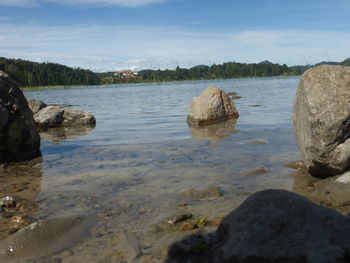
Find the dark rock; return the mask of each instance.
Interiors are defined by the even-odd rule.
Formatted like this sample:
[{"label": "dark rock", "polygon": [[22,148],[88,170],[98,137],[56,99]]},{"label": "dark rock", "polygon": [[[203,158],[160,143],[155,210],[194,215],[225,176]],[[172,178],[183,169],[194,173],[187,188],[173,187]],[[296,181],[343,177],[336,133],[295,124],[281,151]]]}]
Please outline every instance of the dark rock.
[{"label": "dark rock", "polygon": [[342,173],[350,168],[350,71],[350,67],[322,65],[306,71],[302,76],[294,102],[293,119],[294,132],[307,169],[313,176],[325,177]]},{"label": "dark rock", "polygon": [[225,93],[225,92],[219,89],[214,86],[209,86],[199,97],[193,98],[190,108],[189,113],[187,120],[188,124],[195,126],[200,126],[212,124],[217,123],[234,118],[238,118],[239,114],[237,111],[233,102]]},{"label": "dark rock", "polygon": [[[299,263],[303,262],[318,263],[349,262],[350,248],[350,219],[334,210],[314,204],[304,197],[284,190],[265,190],[256,193],[247,198],[238,208],[226,216],[216,232],[201,238],[205,242],[200,253],[191,247],[185,246],[188,242],[189,237],[173,245],[169,250],[169,259],[165,262],[201,262],[205,263],[232,262],[239,262],[243,263],[258,262],[274,263],[279,262]],[[190,257],[192,261],[187,261]]]},{"label": "dark rock", "polygon": [[35,114],[47,106],[43,101],[36,99],[28,99],[28,105],[30,109],[33,113],[34,114]]},{"label": "dark rock", "polygon": [[41,155],[40,148],[40,137],[37,131],[35,123],[31,111],[28,106],[27,101],[17,84],[4,72],[0,71],[0,162],[7,162],[20,161],[32,159]]}]

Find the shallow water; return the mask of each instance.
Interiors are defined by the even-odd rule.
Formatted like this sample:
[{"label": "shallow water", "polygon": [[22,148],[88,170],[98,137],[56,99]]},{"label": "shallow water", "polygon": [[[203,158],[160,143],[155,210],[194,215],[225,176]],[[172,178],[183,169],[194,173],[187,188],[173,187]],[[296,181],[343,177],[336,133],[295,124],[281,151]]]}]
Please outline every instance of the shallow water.
[{"label": "shallow water", "polygon": [[[35,202],[36,206],[29,211],[32,221],[79,208],[98,215],[100,219],[91,230],[92,236],[74,248],[62,247],[59,257],[65,262],[75,262],[87,258],[95,262],[120,262],[129,256],[116,252],[119,234],[126,231],[137,237],[143,256],[139,257],[139,262],[161,262],[164,258],[167,246],[185,233],[177,231],[163,231],[155,230],[160,223],[175,214],[185,213],[212,218],[221,218],[241,203],[249,194],[262,189],[273,188],[292,190],[294,182],[293,171],[284,164],[301,159],[292,133],[291,124],[292,102],[300,77],[283,78],[266,78],[187,82],[156,84],[145,84],[34,90],[25,92],[26,97],[40,99],[49,104],[62,104],[91,112],[97,117],[96,129],[63,130],[59,129],[41,134],[43,160],[27,166],[32,168],[28,173],[38,179],[32,181],[30,195],[20,196],[26,203]],[[242,98],[234,101],[241,116],[236,122],[232,121],[202,129],[194,129],[187,126],[186,119],[191,99],[201,93],[209,85],[215,85],[225,91],[236,91]],[[222,195],[198,200],[183,199],[181,192],[191,189],[202,189],[212,185],[219,187]],[[2,196],[17,189],[16,185],[1,190]],[[3,168],[9,174],[19,168],[15,166]]]}]

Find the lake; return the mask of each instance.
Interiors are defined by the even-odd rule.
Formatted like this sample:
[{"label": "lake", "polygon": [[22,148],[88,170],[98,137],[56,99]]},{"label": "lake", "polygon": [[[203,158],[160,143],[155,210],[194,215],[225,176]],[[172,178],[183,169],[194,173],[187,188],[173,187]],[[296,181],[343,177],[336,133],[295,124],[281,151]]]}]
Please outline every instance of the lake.
[{"label": "lake", "polygon": [[[90,262],[121,262],[131,256],[127,249],[119,248],[122,233],[131,233],[133,241],[127,241],[129,247],[139,247],[142,255],[137,262],[162,262],[166,254],[167,245],[189,233],[165,226],[171,217],[190,212],[194,217],[221,218],[238,206],[249,194],[262,189],[274,188],[292,190],[294,186],[294,170],[286,167],[286,163],[301,159],[292,131],[291,116],[293,100],[300,77],[281,77],[277,78],[257,78],[141,84],[128,84],[107,86],[28,90],[24,92],[26,97],[43,100],[46,104],[58,104],[91,112],[96,118],[97,124],[94,129],[84,128],[72,130],[55,130],[41,134],[42,139],[41,148],[43,159],[28,167],[16,167],[17,171],[28,175],[31,179],[26,181],[26,188],[20,183],[11,186],[15,192],[25,192],[22,197],[25,201],[34,203],[31,218],[42,219],[73,210],[82,210],[99,216],[91,231],[91,235],[76,244],[61,244],[61,248],[54,253],[65,262],[76,262],[83,260]],[[198,129],[189,128],[186,121],[191,99],[200,94],[208,85],[214,85],[227,92],[236,91],[241,98],[234,101],[240,116],[238,120]],[[195,198],[199,191],[203,196]],[[202,231],[214,230],[210,227]]]}]

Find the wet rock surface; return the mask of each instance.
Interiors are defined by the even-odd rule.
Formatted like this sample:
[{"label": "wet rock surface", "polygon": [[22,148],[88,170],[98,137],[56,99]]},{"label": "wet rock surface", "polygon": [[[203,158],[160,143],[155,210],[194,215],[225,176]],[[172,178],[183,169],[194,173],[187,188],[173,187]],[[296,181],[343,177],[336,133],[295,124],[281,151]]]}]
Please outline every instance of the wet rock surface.
[{"label": "wet rock surface", "polygon": [[334,210],[314,204],[304,197],[284,190],[265,190],[253,194],[234,211],[224,218],[217,231],[208,235],[194,235],[186,238],[172,246],[169,251],[168,263],[183,262],[316,262],[347,262],[350,249],[350,238],[347,233],[350,229],[350,221],[348,217],[342,215]]},{"label": "wet rock surface", "polygon": [[32,113],[28,106],[27,101],[19,87],[7,74],[0,70],[0,162],[10,162],[27,160],[32,159],[41,155],[40,148],[40,137],[37,131],[35,123],[33,119]]},{"label": "wet rock surface", "polygon": [[316,176],[323,177],[340,174],[350,168],[350,89],[350,67],[322,65],[306,71],[302,76],[295,99],[292,119],[296,138],[306,166],[310,173]]},{"label": "wet rock surface", "polygon": [[219,89],[214,86],[209,86],[200,96],[193,99],[190,108],[187,120],[188,124],[194,126],[200,126],[212,124],[217,123],[234,118],[238,118],[239,114],[232,100],[227,96],[225,92]]}]

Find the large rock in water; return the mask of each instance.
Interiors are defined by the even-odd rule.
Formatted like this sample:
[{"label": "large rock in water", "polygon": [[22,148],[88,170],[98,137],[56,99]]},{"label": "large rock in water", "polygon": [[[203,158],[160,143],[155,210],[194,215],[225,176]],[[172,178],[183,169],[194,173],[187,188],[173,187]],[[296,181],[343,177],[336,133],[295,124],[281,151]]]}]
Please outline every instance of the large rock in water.
[{"label": "large rock in water", "polygon": [[350,168],[350,67],[336,66],[328,66],[324,65],[306,71],[302,76],[294,103],[294,108],[292,117],[295,135],[301,152],[304,158],[305,164],[311,174],[320,177],[325,177],[342,173]]},{"label": "large rock in water", "polygon": [[187,122],[191,125],[196,126],[200,126],[217,123],[234,118],[238,118],[239,114],[237,111],[233,102],[223,91],[214,86],[210,86],[204,90],[202,94],[198,97],[193,98],[190,108],[188,117]]},{"label": "large rock in water", "polygon": [[[225,217],[215,234],[202,238],[201,242],[202,251],[198,252],[194,248],[191,256],[190,248],[186,247],[186,242],[175,244],[169,251],[169,262],[187,262],[182,260],[192,257],[192,262],[212,263],[229,262],[249,263],[254,262],[275,263],[279,262],[298,263],[320,263],[349,262],[350,248],[350,219],[334,210],[314,204],[304,197],[284,190],[265,190],[256,193],[247,198],[238,208]],[[212,240],[211,244],[205,246],[205,241]],[[197,243],[190,246],[199,248]]]},{"label": "large rock in water", "polygon": [[31,111],[28,106],[27,101],[17,84],[4,72],[0,71],[0,162],[4,162],[21,161],[31,159],[41,155],[40,150],[40,137],[37,131],[35,123]]},{"label": "large rock in water", "polygon": [[70,127],[89,126],[93,126],[96,124],[96,120],[94,116],[90,113],[78,110],[73,110],[69,109],[59,106],[48,106],[38,111],[34,116],[35,122],[37,123],[38,127],[42,129],[60,127]]}]

